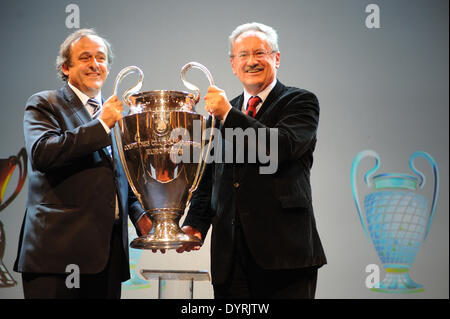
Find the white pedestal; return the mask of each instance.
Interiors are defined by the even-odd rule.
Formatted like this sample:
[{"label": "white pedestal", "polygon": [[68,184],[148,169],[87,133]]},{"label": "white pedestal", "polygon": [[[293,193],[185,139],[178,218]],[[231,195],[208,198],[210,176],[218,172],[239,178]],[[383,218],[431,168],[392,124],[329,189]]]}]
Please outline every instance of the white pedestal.
[{"label": "white pedestal", "polygon": [[147,280],[158,279],[158,299],[193,299],[194,293],[194,281],[209,281],[210,277],[208,271],[182,270],[158,270],[142,269],[141,272],[142,276]]}]

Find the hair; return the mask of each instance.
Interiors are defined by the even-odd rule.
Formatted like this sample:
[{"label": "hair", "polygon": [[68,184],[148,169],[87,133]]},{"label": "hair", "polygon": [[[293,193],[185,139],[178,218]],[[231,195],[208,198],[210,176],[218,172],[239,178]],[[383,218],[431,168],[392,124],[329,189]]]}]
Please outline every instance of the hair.
[{"label": "hair", "polygon": [[272,50],[279,53],[278,40],[278,36],[276,30],[269,26],[263,24],[261,23],[253,22],[251,23],[246,23],[239,26],[233,31],[229,37],[229,54],[231,57],[234,47],[234,43],[239,36],[245,32],[250,31],[258,31],[263,33],[267,36],[268,42]]},{"label": "hair", "polygon": [[56,66],[58,74],[62,81],[67,81],[68,77],[64,74],[63,70],[63,66],[71,66],[72,63],[71,58],[71,45],[82,38],[88,36],[96,36],[100,38],[104,43],[106,47],[107,51],[107,56],[108,68],[110,68],[113,58],[113,54],[111,46],[109,42],[105,39],[97,34],[94,29],[81,29],[74,32],[67,37],[61,45],[58,57],[56,59]]}]

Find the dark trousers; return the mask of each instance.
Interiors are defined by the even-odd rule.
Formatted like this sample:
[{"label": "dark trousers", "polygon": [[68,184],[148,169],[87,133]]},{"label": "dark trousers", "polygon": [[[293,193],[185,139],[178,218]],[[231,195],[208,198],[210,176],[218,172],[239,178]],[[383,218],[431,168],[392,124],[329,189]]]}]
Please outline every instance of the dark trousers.
[{"label": "dark trousers", "polygon": [[25,299],[120,299],[121,295],[121,285],[124,269],[127,269],[125,254],[123,250],[121,228],[118,222],[113,227],[110,249],[110,257],[104,270],[97,274],[80,274],[79,288],[67,288],[66,280],[71,273],[62,274],[22,273],[23,290]]},{"label": "dark trousers", "polygon": [[240,227],[236,228],[236,242],[232,268],[230,272],[229,278],[224,284],[214,285],[214,295],[216,299],[229,299],[233,298],[238,299],[258,298],[267,299],[314,299],[317,281],[317,267],[294,269],[268,270],[262,268],[256,263],[249,250]]}]

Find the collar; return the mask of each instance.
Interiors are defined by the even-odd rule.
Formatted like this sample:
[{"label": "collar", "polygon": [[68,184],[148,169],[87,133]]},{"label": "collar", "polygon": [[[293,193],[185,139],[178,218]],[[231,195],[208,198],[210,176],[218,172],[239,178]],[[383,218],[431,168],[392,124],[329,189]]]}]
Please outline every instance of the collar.
[{"label": "collar", "polygon": [[[266,99],[269,94],[275,86],[277,82],[277,78],[275,77],[271,84],[266,87],[263,91],[259,92],[256,96],[260,97],[262,101],[259,104],[256,109],[257,112]],[[250,97],[254,96],[247,92],[244,87],[244,98],[242,108],[242,110],[246,111],[245,110],[247,106],[248,101],[250,98]]]},{"label": "collar", "polygon": [[[85,94],[79,90],[79,89],[74,86],[68,81],[67,82],[68,85],[80,100],[85,107],[87,103],[90,98],[90,97]],[[102,106],[102,102],[101,93],[100,91],[99,94],[92,99],[96,100],[99,104],[101,106]]]}]

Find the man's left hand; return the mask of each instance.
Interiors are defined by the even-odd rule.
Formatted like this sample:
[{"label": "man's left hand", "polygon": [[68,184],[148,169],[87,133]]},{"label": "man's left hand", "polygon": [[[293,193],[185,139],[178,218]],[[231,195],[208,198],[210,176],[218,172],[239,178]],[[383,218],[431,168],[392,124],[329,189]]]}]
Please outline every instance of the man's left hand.
[{"label": "man's left hand", "polygon": [[137,221],[137,223],[138,229],[142,236],[147,235],[150,231],[152,227],[152,223],[150,218],[145,214]]}]

